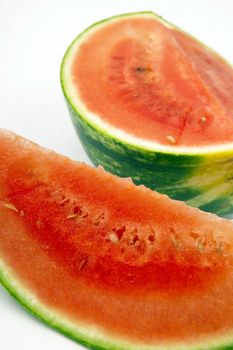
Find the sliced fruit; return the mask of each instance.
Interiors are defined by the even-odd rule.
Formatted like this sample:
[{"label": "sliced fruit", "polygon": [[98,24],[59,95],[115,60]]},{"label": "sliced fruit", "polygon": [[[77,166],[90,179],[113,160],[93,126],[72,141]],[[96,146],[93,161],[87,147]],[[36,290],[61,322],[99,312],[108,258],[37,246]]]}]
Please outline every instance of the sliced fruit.
[{"label": "sliced fruit", "polygon": [[233,223],[196,209],[140,186],[135,186],[131,181],[118,178],[99,168],[95,169],[56,154],[9,132],[0,131],[0,281],[16,299],[48,324],[83,344],[96,349],[142,350],[233,349]]},{"label": "sliced fruit", "polygon": [[232,184],[233,170],[232,162],[233,152],[233,68],[217,54],[176,27],[150,12],[117,16],[97,23],[87,29],[76,38],[65,54],[61,68],[61,83],[76,130],[89,156],[94,164],[101,164],[110,172],[126,177],[131,177],[136,184],[142,183],[151,188],[177,199],[186,200],[189,204],[226,216],[233,211],[233,188]]}]

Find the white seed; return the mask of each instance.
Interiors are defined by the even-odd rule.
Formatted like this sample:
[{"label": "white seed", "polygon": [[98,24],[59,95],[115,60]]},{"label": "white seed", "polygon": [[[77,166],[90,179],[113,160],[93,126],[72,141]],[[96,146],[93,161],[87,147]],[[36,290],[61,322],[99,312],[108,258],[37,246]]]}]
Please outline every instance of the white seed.
[{"label": "white seed", "polygon": [[119,242],[119,239],[116,233],[113,232],[109,234],[109,238],[112,242],[116,243]]},{"label": "white seed", "polygon": [[206,116],[202,116],[201,118],[201,122],[204,123],[208,120],[207,119]]},{"label": "white seed", "polygon": [[83,268],[87,261],[87,259],[83,259],[80,263],[78,269],[81,270]]},{"label": "white seed", "polygon": [[74,219],[79,215],[77,214],[71,214],[67,216],[67,219]]},{"label": "white seed", "polygon": [[3,202],[2,205],[7,208],[16,212],[18,212],[18,209],[11,203]]},{"label": "white seed", "polygon": [[169,135],[165,137],[167,138],[166,139],[172,144],[175,144],[176,142],[176,141],[175,137],[174,137],[170,135]]}]

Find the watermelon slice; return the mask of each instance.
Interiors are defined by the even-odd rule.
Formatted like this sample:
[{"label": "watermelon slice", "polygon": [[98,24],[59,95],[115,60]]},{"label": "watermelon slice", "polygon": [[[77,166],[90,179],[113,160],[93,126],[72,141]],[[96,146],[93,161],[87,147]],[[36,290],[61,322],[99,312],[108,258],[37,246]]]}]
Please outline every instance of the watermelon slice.
[{"label": "watermelon slice", "polygon": [[188,204],[225,216],[233,211],[233,188],[232,184],[233,170],[232,162],[233,156],[233,68],[217,54],[195,39],[151,12],[146,12],[117,16],[95,24],[87,29],[75,39],[65,54],[61,68],[61,83],[76,130],[89,156],[95,165],[100,164],[109,171],[124,177],[131,177],[136,184],[142,183],[151,188],[177,199],[185,200]]},{"label": "watermelon slice", "polygon": [[56,154],[7,131],[0,131],[0,282],[20,303],[45,322],[77,341],[95,349],[136,350],[233,349],[233,223],[218,217],[187,206],[182,202],[171,200],[166,196],[152,191],[142,186],[137,187],[131,181],[119,178],[106,172],[100,168],[95,169]]}]

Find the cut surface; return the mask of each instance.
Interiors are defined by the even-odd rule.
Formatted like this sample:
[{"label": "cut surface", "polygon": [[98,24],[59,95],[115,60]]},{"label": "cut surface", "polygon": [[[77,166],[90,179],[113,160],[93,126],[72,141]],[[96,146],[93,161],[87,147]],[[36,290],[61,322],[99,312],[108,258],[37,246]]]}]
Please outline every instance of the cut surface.
[{"label": "cut surface", "polygon": [[233,268],[233,226],[231,222],[186,206],[181,202],[173,201],[167,197],[151,191],[143,187],[137,187],[130,182],[111,175],[100,169],[95,169],[50,152],[13,134],[0,131],[0,280],[18,299],[39,316],[76,339],[101,348],[128,349],[212,349],[218,346],[233,344]]},{"label": "cut surface", "polygon": [[117,17],[93,26],[76,39],[67,54],[62,71],[65,90],[74,107],[83,112],[85,117],[92,119],[98,126],[120,131],[139,139],[163,145],[174,146],[206,146],[229,143],[233,142],[233,101],[231,94],[233,87],[233,69],[217,55],[192,38],[157,18],[153,13]]}]

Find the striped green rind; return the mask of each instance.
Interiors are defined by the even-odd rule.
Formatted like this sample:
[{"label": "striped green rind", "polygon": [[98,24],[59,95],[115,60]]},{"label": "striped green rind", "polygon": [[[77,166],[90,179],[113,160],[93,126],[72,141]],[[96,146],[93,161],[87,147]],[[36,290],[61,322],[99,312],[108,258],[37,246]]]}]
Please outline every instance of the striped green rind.
[{"label": "striped green rind", "polygon": [[95,165],[101,165],[108,171],[117,175],[125,177],[131,177],[136,184],[141,184],[168,195],[172,198],[186,201],[189,205],[200,208],[203,210],[213,212],[221,216],[230,216],[233,211],[233,151],[217,154],[189,154],[178,154],[157,152],[143,149],[124,142],[105,132],[88,121],[75,110],[67,100],[74,127],[89,157]]},{"label": "striped green rind", "polygon": [[[71,60],[70,53],[74,45],[91,30],[97,29],[100,24],[118,17],[114,17],[97,23],[90,27],[76,38],[67,51],[64,57],[61,67],[61,84],[75,129],[89,157],[95,165],[101,165],[108,171],[123,177],[131,177],[136,184],[143,184],[148,187],[162,193],[166,194],[172,198],[186,201],[189,205],[200,208],[203,210],[213,212],[221,216],[229,217],[233,212],[233,147],[226,149],[220,151],[216,145],[216,150],[204,151],[193,151],[191,147],[189,152],[177,151],[164,151],[152,149],[131,142],[126,138],[117,137],[113,132],[103,128],[89,119],[81,105],[75,101],[69,92],[69,82],[65,71],[67,64]],[[170,23],[165,21],[151,12],[143,12],[142,15],[156,16],[161,21],[167,25],[172,26]],[[121,16],[141,15],[139,13],[134,13]]]},{"label": "striped green rind", "polygon": [[23,282],[19,281],[10,268],[0,257],[0,282],[13,298],[14,298],[25,308],[32,314],[52,328],[65,335],[71,339],[91,349],[98,350],[180,350],[233,350],[233,334],[220,336],[214,339],[196,343],[191,342],[190,343],[163,343],[158,345],[134,343],[121,338],[104,333],[103,330],[96,328],[98,327],[77,324],[48,305],[44,305],[34,294],[23,285]]}]

